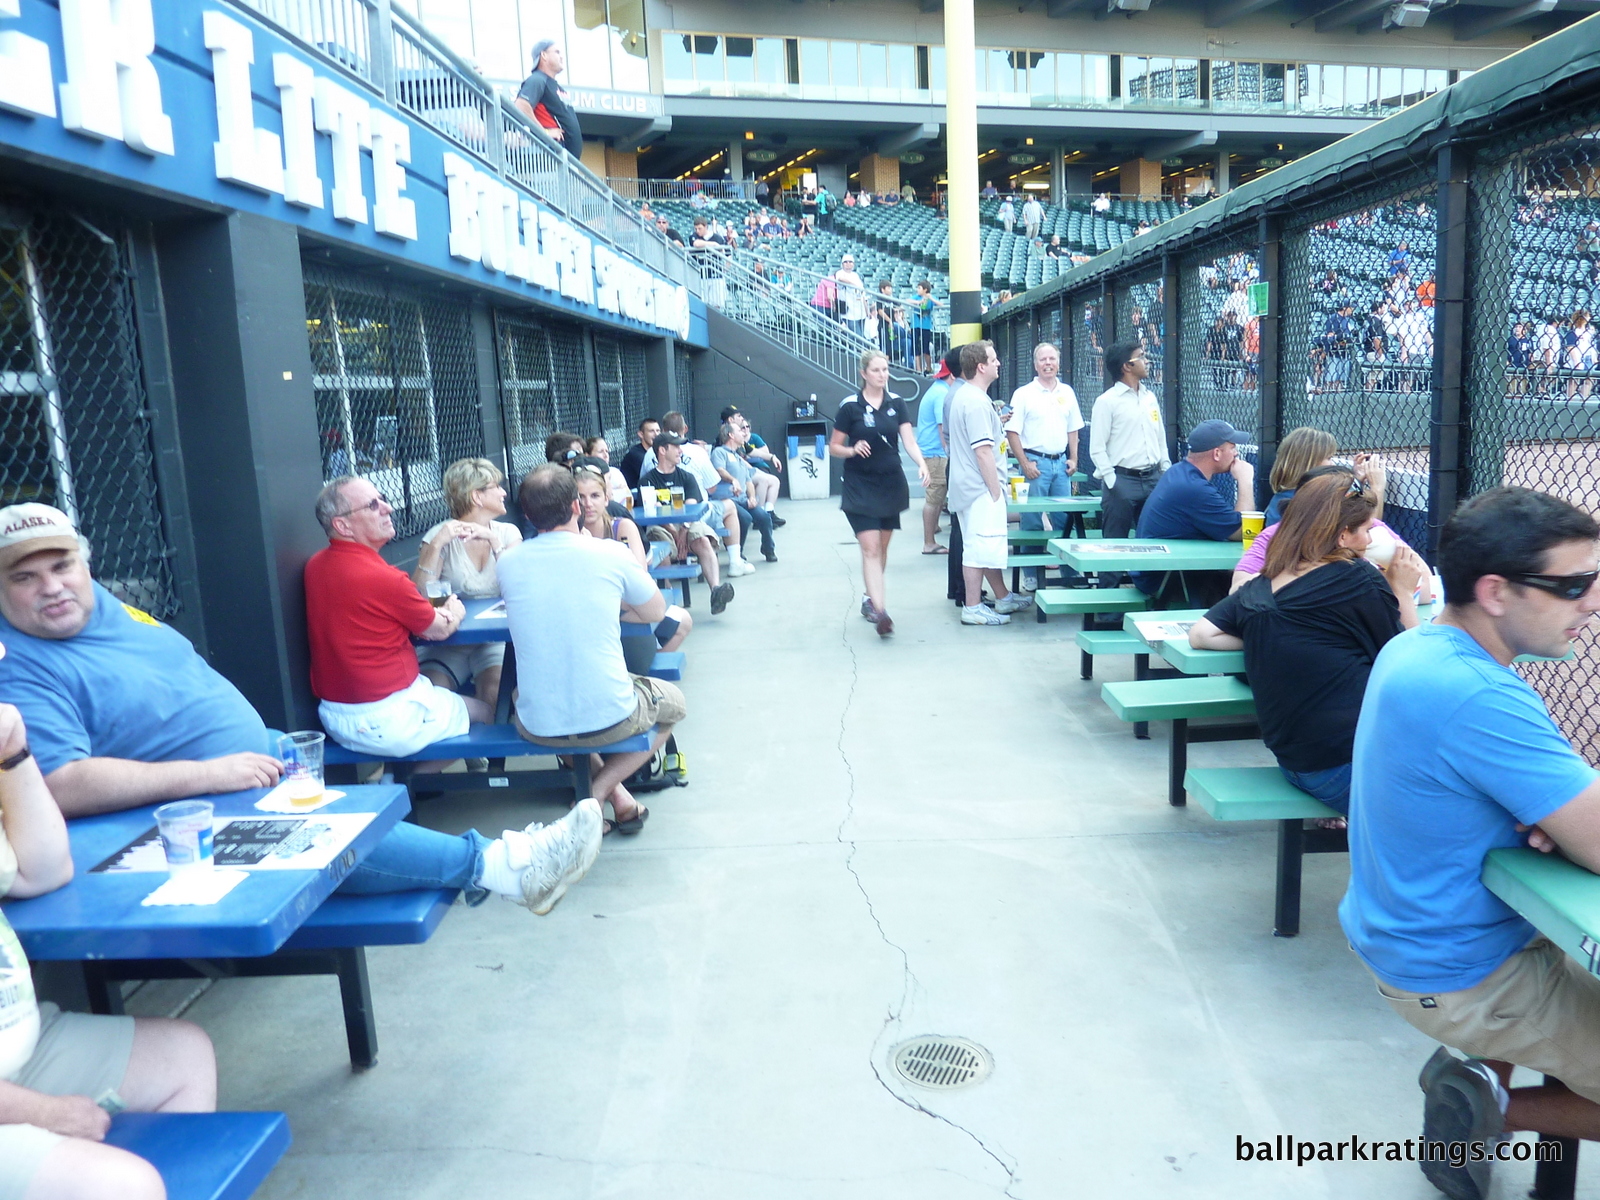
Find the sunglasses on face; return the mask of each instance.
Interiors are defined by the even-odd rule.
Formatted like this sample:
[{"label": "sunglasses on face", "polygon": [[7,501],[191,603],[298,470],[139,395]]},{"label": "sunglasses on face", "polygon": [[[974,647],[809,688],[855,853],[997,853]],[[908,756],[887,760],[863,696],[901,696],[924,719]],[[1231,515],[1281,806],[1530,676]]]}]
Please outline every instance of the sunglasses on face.
[{"label": "sunglasses on face", "polygon": [[388,503],[386,497],[381,492],[370,502],[350,508],[340,515],[349,516],[361,511],[367,511],[377,515],[380,507]]},{"label": "sunglasses on face", "polygon": [[1600,571],[1590,571],[1571,575],[1530,574],[1513,574],[1505,576],[1508,580],[1543,591],[1569,601],[1579,600],[1588,593],[1600,576]]}]

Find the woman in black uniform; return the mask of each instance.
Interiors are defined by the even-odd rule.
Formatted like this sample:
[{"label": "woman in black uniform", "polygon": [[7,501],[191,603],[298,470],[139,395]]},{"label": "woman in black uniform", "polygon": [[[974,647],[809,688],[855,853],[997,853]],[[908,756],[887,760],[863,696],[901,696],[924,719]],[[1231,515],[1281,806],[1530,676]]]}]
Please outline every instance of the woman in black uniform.
[{"label": "woman in black uniform", "polygon": [[918,467],[921,484],[926,487],[929,476],[915,438],[911,415],[902,399],[888,392],[889,362],[883,353],[873,349],[863,354],[859,365],[863,388],[840,404],[828,448],[831,456],[844,459],[842,508],[860,545],[865,589],[861,611],[883,637],[893,632],[893,623],[885,609],[884,571],[892,532],[900,528],[900,514],[909,507],[909,489],[898,455],[902,445]]}]

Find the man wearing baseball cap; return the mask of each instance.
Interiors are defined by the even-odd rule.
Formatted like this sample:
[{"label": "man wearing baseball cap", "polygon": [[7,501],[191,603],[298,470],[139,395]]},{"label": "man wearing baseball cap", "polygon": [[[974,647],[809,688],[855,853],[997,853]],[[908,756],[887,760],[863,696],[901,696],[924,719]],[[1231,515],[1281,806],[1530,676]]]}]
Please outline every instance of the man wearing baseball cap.
[{"label": "man wearing baseball cap", "polygon": [[[65,513],[44,504],[22,504],[0,509],[0,691],[26,720],[29,749],[62,812],[69,818],[127,809],[163,801],[274,786],[282,770],[266,725],[239,691],[204,661],[184,635],[120,600],[89,576],[88,551]],[[598,802],[588,799],[550,826],[508,832],[492,842],[470,829],[458,837],[404,822],[392,829],[340,885],[344,893],[367,894],[445,887],[462,889],[469,903],[478,904],[492,892],[517,900],[542,916],[593,863],[603,824]]]},{"label": "man wearing baseball cap", "polygon": [[[1138,523],[1137,537],[1152,539],[1236,541],[1241,539],[1242,513],[1255,510],[1254,467],[1238,453],[1238,444],[1250,442],[1252,434],[1235,429],[1228,420],[1207,420],[1196,426],[1189,436],[1189,454],[1164,474],[1144,504]],[[1146,594],[1155,594],[1168,580],[1164,598],[1183,599],[1182,607],[1206,607],[1226,597],[1231,577],[1228,572],[1193,571],[1168,573],[1140,572],[1132,574],[1135,585]],[[1236,499],[1231,506],[1212,480],[1223,473],[1231,475],[1236,485]]]},{"label": "man wearing baseball cap", "polygon": [[556,78],[565,68],[563,51],[552,40],[546,39],[536,43],[531,51],[533,70],[521,86],[515,101],[517,109],[535,123],[575,158],[582,156],[583,140],[579,122]]}]

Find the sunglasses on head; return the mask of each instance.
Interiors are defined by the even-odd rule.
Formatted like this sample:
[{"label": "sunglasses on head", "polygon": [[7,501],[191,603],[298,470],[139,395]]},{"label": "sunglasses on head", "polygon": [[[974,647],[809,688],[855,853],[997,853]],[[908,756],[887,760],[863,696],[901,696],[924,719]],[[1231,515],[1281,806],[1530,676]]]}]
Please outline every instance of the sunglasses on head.
[{"label": "sunglasses on head", "polygon": [[1568,575],[1556,575],[1531,573],[1506,575],[1507,580],[1543,591],[1569,601],[1578,600],[1587,594],[1600,576],[1600,570]]}]

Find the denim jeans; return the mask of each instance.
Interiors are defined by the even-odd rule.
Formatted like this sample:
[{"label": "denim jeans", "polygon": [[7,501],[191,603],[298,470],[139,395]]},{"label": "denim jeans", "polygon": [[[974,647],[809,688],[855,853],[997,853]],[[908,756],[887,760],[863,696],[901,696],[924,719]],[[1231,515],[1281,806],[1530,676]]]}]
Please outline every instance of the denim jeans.
[{"label": "denim jeans", "polygon": [[1311,795],[1342,815],[1348,815],[1350,799],[1352,764],[1346,763],[1336,767],[1314,772],[1296,772],[1280,766],[1280,771],[1293,786]]},{"label": "denim jeans", "polygon": [[340,893],[361,895],[389,893],[421,889],[460,888],[468,905],[480,904],[490,893],[477,885],[483,869],[483,851],[491,842],[472,829],[457,837],[403,821],[392,828],[337,889]]},{"label": "denim jeans", "polygon": [[[1067,459],[1063,457],[1055,459],[1029,456],[1029,461],[1040,470],[1039,477],[1028,482],[1028,499],[1067,497],[1071,495],[1071,477],[1067,470]],[[1045,528],[1042,513],[1026,512],[1020,516],[1020,529],[1037,531]],[[1043,587],[1043,569],[1024,569],[1024,576]],[[1064,565],[1062,569],[1064,583],[1078,577],[1078,572]],[[1064,527],[1067,514],[1051,514],[1053,524]],[[1043,552],[1043,547],[1028,546],[1028,553]]]},{"label": "denim jeans", "polygon": [[742,515],[748,515],[756,531],[760,535],[762,555],[776,554],[773,536],[772,514],[765,508],[752,508],[746,499],[741,498],[735,502]]}]

